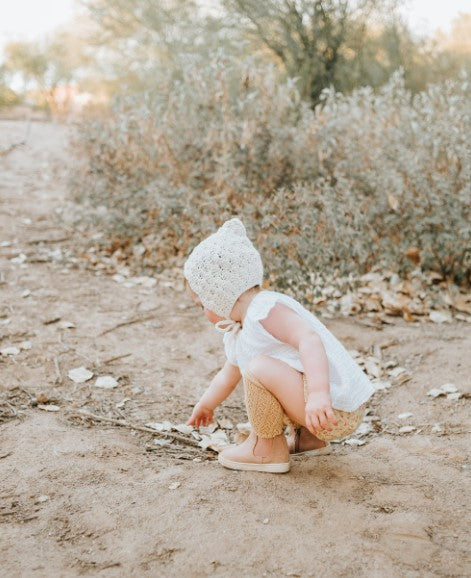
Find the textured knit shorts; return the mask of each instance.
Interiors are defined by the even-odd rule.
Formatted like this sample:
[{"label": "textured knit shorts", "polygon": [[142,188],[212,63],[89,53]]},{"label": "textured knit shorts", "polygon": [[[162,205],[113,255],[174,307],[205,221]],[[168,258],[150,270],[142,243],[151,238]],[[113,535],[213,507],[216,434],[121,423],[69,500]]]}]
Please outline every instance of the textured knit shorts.
[{"label": "textured knit shorts", "polygon": [[[338,422],[336,426],[329,424],[333,428],[332,431],[325,430],[319,431],[315,434],[317,438],[326,441],[341,439],[350,435],[355,431],[362,421],[366,411],[367,402],[365,402],[355,410],[350,412],[333,408],[333,412]],[[305,374],[303,374],[304,390],[304,398],[307,402],[308,392]]]}]

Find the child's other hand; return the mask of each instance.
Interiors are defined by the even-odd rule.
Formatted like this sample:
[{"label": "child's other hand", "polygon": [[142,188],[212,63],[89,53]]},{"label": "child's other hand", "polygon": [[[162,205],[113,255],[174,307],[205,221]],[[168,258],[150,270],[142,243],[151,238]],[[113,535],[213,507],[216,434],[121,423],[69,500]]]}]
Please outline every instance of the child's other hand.
[{"label": "child's other hand", "polygon": [[206,426],[213,421],[213,410],[210,409],[203,406],[199,403],[197,403],[194,408],[191,416],[185,425],[193,425],[198,428],[201,426]]},{"label": "child's other hand", "polygon": [[337,425],[338,423],[333,411],[330,395],[324,392],[311,392],[308,397],[305,408],[305,415],[306,427],[311,433],[315,435],[317,431],[327,430],[332,432],[332,428],[330,424]]}]

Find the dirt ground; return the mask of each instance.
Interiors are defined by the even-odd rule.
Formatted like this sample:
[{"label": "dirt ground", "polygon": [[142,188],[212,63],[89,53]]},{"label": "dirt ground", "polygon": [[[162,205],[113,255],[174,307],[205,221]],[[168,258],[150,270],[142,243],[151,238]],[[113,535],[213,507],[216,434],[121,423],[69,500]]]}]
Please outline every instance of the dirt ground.
[{"label": "dirt ground", "polygon": [[[369,327],[359,318],[329,319],[323,321],[348,348],[364,351],[381,344],[385,355],[411,371],[411,380],[373,395],[369,414],[381,425],[364,438],[364,446],[336,444],[330,456],[293,459],[291,473],[280,475],[229,471],[217,465],[215,452],[187,446],[156,446],[150,433],[71,417],[81,408],[96,414],[117,416],[135,425],[159,421],[185,422],[196,400],[224,359],[221,337],[163,274],[155,287],[123,284],[73,256],[78,235],[60,215],[71,206],[67,198],[67,176],[75,158],[66,150],[70,128],[34,122],[26,144],[0,157],[0,348],[18,347],[18,355],[0,355],[0,392],[4,419],[0,421],[0,576],[275,576],[382,577],[471,576],[470,458],[471,424],[469,409],[471,326],[463,321],[444,324],[395,322],[380,329]],[[113,375],[120,385],[113,389],[99,389],[90,382],[76,384],[67,377],[68,369],[85,365],[97,375]],[[236,423],[246,421],[240,386],[216,413]],[[22,122],[1,121],[1,147],[21,139],[26,127]],[[457,400],[427,396],[427,390],[452,382],[466,395]],[[406,435],[398,431],[403,424],[417,427]],[[397,417],[403,411],[414,414],[405,420]]]}]

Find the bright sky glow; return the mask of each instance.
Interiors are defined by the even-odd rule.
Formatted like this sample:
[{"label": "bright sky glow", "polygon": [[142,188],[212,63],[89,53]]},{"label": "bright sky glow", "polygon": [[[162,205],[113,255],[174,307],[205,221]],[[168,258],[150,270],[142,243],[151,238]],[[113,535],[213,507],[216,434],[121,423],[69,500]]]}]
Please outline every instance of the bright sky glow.
[{"label": "bright sky glow", "polygon": [[[0,0],[0,48],[7,42],[11,40],[32,40],[42,38],[49,33],[72,18],[78,6],[78,2],[74,0]],[[415,30],[420,33],[428,33],[440,28],[446,31],[452,19],[460,12],[471,12],[471,0],[408,0],[404,13]]]},{"label": "bright sky glow", "polygon": [[76,5],[75,0],[0,0],[0,46],[11,40],[35,40],[43,37],[73,17]]},{"label": "bright sky glow", "polygon": [[471,13],[471,0],[408,0],[403,12],[411,25],[418,33],[430,33],[440,28],[446,33],[449,29],[450,22],[460,13]]}]

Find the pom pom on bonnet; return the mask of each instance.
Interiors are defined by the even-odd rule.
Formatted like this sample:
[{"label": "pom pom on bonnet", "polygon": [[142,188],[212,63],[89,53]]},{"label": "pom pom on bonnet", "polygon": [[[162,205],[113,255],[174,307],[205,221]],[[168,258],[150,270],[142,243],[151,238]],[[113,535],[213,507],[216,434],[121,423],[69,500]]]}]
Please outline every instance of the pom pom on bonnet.
[{"label": "pom pom on bonnet", "polygon": [[194,248],[184,265],[184,275],[193,291],[197,294],[204,307],[226,319],[230,319],[232,308],[239,297],[244,291],[262,283],[263,277],[263,265],[260,255],[247,236],[245,228],[240,219],[232,218],[224,223],[215,233],[211,235]]}]

